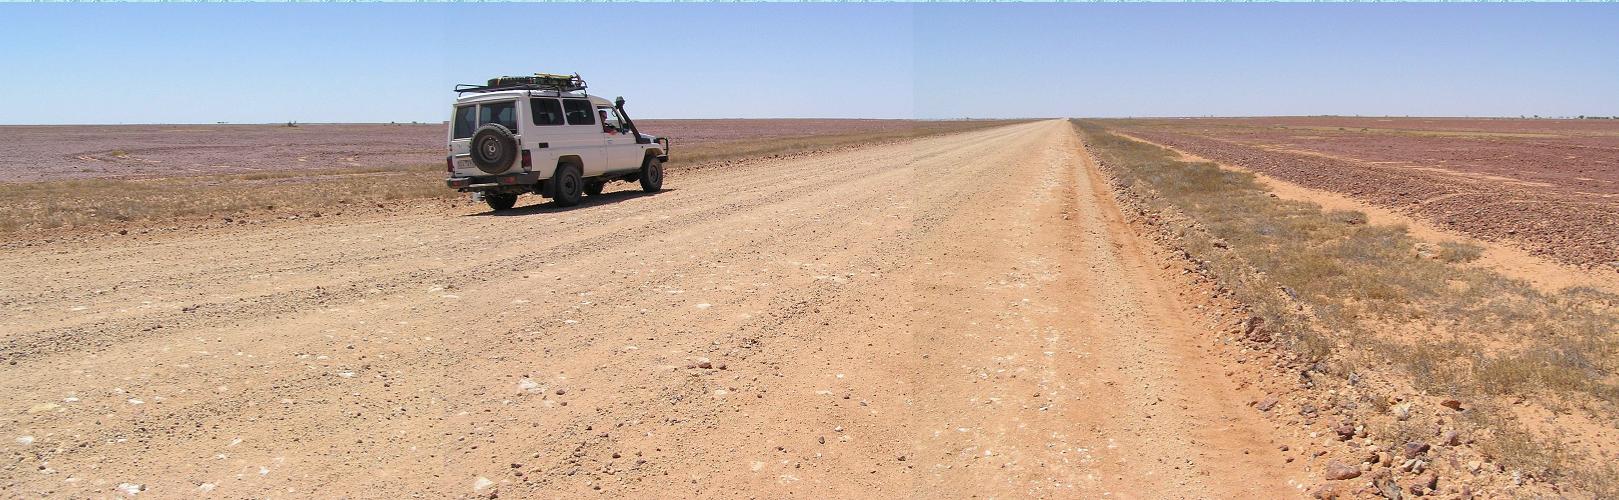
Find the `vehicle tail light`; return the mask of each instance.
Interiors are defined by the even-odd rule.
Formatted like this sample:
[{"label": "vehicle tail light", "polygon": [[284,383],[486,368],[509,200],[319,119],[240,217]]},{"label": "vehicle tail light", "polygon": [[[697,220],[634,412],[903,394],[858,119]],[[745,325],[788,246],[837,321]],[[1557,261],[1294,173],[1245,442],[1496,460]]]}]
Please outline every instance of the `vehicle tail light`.
[{"label": "vehicle tail light", "polygon": [[446,157],[447,173],[454,173],[454,166],[453,157]]},{"label": "vehicle tail light", "polygon": [[532,168],[532,163],[530,151],[526,149],[522,151],[521,162],[521,166],[526,170]]}]

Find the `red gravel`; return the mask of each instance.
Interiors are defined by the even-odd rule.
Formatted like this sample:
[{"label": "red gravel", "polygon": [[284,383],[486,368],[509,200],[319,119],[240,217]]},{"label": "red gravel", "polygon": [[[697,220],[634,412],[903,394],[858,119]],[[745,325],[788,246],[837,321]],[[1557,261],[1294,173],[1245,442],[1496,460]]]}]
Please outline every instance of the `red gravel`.
[{"label": "red gravel", "polygon": [[1110,124],[1126,133],[1224,163],[1242,166],[1303,186],[1342,193],[1429,220],[1441,226],[1486,239],[1516,242],[1533,252],[1577,265],[1607,265],[1619,270],[1619,120],[1406,119],[1301,117],[1295,118],[1154,120],[1117,121]]},{"label": "red gravel", "polygon": [[[302,169],[365,168],[436,164],[442,161],[445,136],[445,124],[306,124],[295,127],[276,125],[117,125],[75,126],[0,126],[0,182],[22,182],[60,179],[162,177]],[[916,122],[904,120],[806,119],[775,119],[753,120],[730,119],[726,120],[644,120],[636,122],[643,132],[672,138],[677,147],[705,143],[797,136],[881,132],[907,129]]]}]

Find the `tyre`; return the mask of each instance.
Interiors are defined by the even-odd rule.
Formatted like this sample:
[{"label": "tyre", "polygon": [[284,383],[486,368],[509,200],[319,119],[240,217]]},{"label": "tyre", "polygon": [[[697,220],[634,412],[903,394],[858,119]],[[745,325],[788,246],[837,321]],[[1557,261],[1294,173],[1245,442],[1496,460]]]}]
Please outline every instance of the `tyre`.
[{"label": "tyre", "polygon": [[661,160],[655,156],[651,156],[644,162],[639,175],[639,182],[643,191],[649,193],[661,191],[664,176],[664,172]]},{"label": "tyre", "polygon": [[584,184],[584,193],[591,196],[597,196],[602,194],[606,183],[602,181],[586,181]]},{"label": "tyre", "polygon": [[486,193],[484,199],[488,205],[493,210],[498,211],[510,209],[515,205],[518,195],[509,193]]},{"label": "tyre", "polygon": [[499,124],[490,123],[484,125],[476,130],[470,139],[469,152],[472,160],[479,170],[489,174],[499,174],[511,167],[518,155],[518,150],[516,136],[511,130]]},{"label": "tyre", "polygon": [[573,206],[579,204],[583,195],[584,184],[580,168],[576,165],[570,164],[564,164],[559,166],[551,181],[553,193],[553,201],[559,206]]}]

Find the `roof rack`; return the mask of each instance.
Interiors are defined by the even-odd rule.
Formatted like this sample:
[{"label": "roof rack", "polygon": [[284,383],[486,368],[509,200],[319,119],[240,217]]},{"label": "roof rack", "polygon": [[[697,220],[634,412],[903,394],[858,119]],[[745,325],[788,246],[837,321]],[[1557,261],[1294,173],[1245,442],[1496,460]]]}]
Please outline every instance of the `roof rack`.
[{"label": "roof rack", "polygon": [[576,73],[572,75],[563,75],[540,73],[536,73],[531,76],[506,76],[489,79],[486,85],[464,84],[457,84],[453,90],[459,94],[468,92],[479,93],[509,90],[534,90],[560,92],[567,92],[584,91],[587,87],[586,82]]}]

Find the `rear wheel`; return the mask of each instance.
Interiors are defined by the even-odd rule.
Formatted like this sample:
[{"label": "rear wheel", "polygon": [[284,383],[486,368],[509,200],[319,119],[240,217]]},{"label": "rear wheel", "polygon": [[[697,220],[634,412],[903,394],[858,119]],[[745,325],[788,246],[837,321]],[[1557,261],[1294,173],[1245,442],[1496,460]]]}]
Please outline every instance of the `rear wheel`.
[{"label": "rear wheel", "polygon": [[663,181],[664,173],[661,160],[655,156],[648,157],[643,166],[639,175],[639,182],[644,192],[656,192],[661,190]]},{"label": "rear wheel", "polygon": [[553,199],[558,206],[573,206],[579,204],[583,195],[583,182],[579,167],[572,164],[565,164],[558,167],[557,171],[552,180],[554,194]]},{"label": "rear wheel", "polygon": [[493,210],[498,211],[510,209],[515,205],[518,195],[509,193],[486,193],[484,199],[488,205]]},{"label": "rear wheel", "polygon": [[584,193],[591,196],[597,196],[603,193],[605,182],[601,181],[586,181],[584,185]]}]

